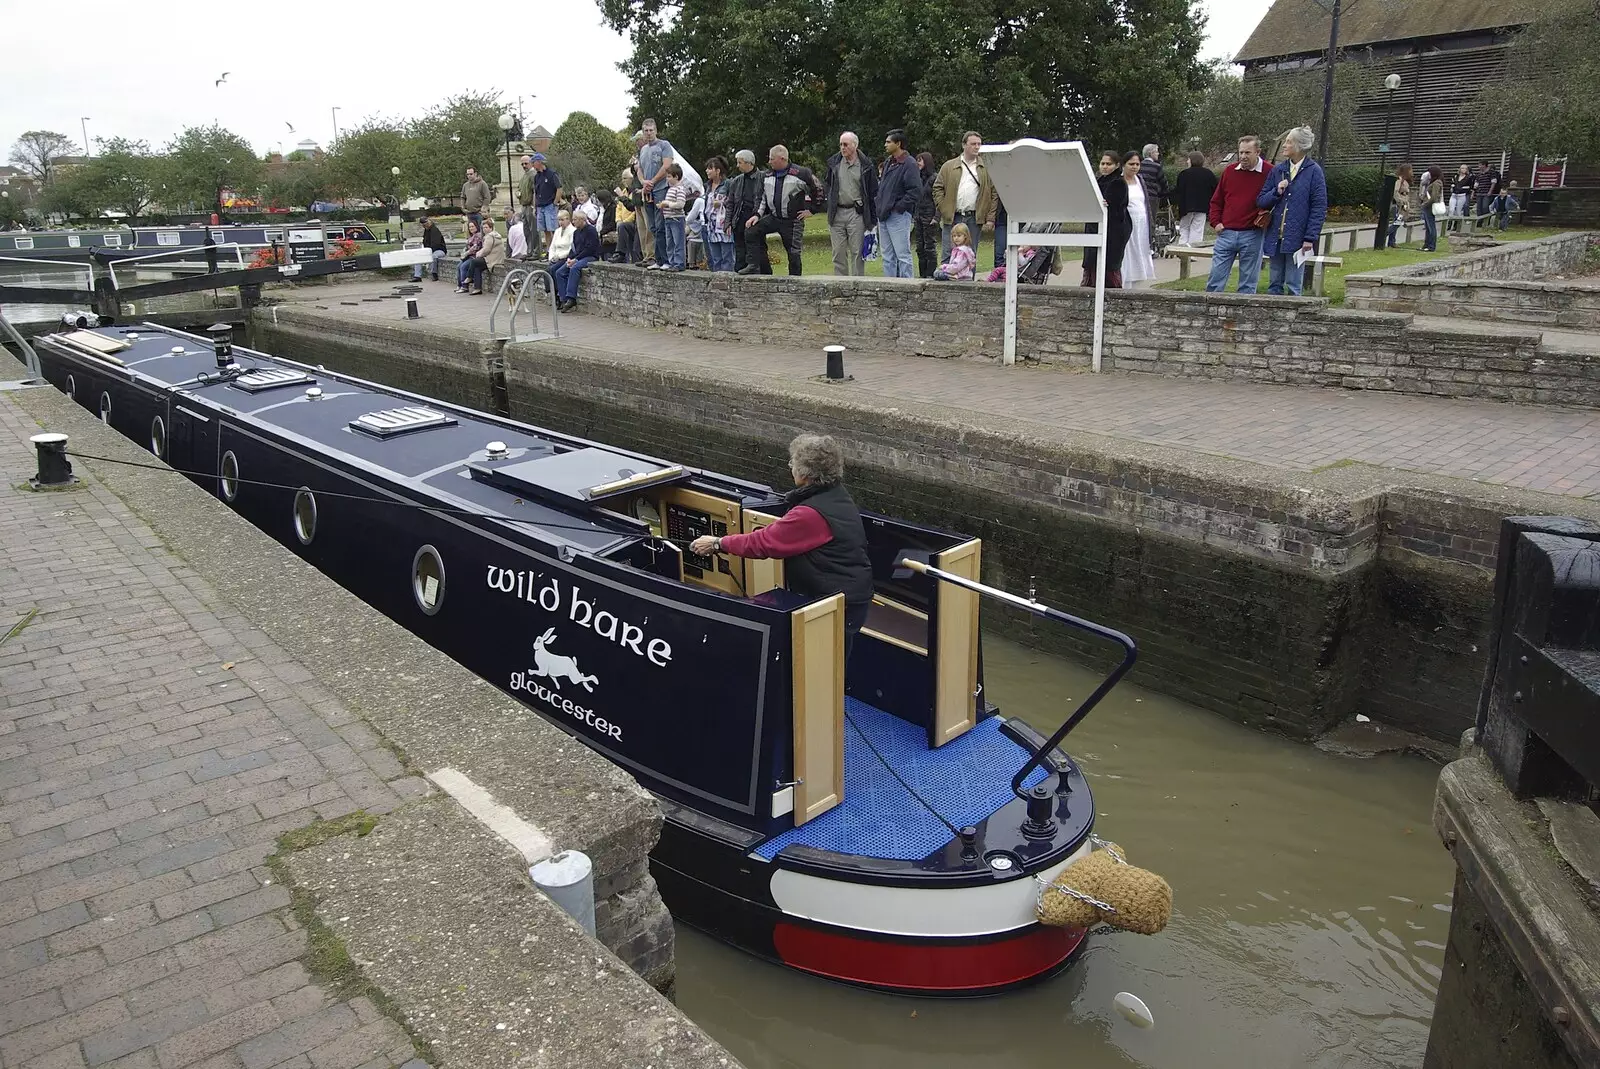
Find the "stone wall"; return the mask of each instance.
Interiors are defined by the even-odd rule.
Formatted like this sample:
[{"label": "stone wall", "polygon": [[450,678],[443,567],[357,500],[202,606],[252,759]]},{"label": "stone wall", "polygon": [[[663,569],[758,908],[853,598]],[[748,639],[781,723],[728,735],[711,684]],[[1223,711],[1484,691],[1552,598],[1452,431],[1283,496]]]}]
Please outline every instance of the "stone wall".
[{"label": "stone wall", "polygon": [[[782,483],[787,438],[801,428],[835,433],[848,444],[853,484],[870,507],[983,537],[986,579],[1009,589],[1025,588],[1035,576],[1042,599],[1132,632],[1142,645],[1138,680],[1240,721],[1306,738],[1357,712],[1447,741],[1470,722],[1483,667],[1499,517],[1542,509],[1530,495],[1474,484],[1465,497],[1455,482],[1408,476],[1405,488],[1391,486],[1392,475],[1357,466],[1294,474],[1139,445],[1086,442],[1036,426],[978,427],[920,410],[879,411],[855,404],[822,383],[794,386],[626,362],[592,350],[552,342],[507,346],[502,359],[487,356],[475,375],[441,374],[430,330],[409,325],[364,325],[359,342],[314,310],[284,309],[276,327],[259,315],[254,326],[261,345],[333,368],[365,371],[394,384],[473,404],[494,366],[504,365],[512,416],[533,423],[744,477]],[[986,614],[987,625],[1027,643],[1097,663],[1105,651],[997,611]]]},{"label": "stone wall", "polygon": [[[1239,381],[1347,387],[1449,397],[1475,397],[1533,403],[1600,405],[1600,370],[1582,355],[1544,349],[1539,332],[1479,334],[1417,326],[1410,316],[1328,307],[1324,300],[1140,290],[1108,292],[1104,324],[1105,369]],[[1002,349],[1003,289],[979,283],[651,272],[612,265],[595,265],[584,273],[581,293],[587,312],[727,343],[815,346],[838,343],[854,348],[932,357],[996,357]],[[1091,363],[1092,293],[1073,287],[1024,287],[1018,293],[1018,351],[1021,358],[1086,367]]]},{"label": "stone wall", "polygon": [[1353,309],[1527,324],[1584,330],[1600,328],[1600,289],[1571,285],[1548,277],[1570,272],[1583,262],[1598,235],[1575,232],[1533,242],[1506,243],[1497,247],[1346,278],[1346,306]]}]

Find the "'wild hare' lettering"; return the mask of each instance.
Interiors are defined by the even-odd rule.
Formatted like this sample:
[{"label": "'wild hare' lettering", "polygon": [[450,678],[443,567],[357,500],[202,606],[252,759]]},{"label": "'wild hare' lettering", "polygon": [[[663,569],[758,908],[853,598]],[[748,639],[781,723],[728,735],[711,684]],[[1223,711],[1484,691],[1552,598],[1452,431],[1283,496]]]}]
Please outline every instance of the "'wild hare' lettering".
[{"label": "'wild hare' lettering", "polygon": [[569,620],[591,630],[598,635],[644,657],[659,667],[665,667],[671,660],[671,645],[660,639],[651,639],[645,644],[643,628],[621,620],[614,614],[605,610],[595,611],[593,602],[580,597],[580,589],[574,585],[571,590]]}]

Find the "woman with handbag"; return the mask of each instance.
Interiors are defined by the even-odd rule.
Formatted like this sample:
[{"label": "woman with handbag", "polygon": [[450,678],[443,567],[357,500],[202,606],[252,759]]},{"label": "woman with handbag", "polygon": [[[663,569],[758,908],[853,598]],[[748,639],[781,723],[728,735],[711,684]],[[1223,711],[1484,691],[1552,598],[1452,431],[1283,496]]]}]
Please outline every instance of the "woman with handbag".
[{"label": "woman with handbag", "polygon": [[1415,222],[1418,216],[1417,197],[1414,187],[1414,176],[1413,167],[1409,164],[1402,164],[1396,170],[1397,179],[1392,200],[1394,211],[1388,233],[1388,247],[1395,247],[1397,233],[1402,224]]},{"label": "woman with handbag", "polygon": [[1446,192],[1441,169],[1436,166],[1430,166],[1424,173],[1421,185],[1421,199],[1424,205],[1422,213],[1425,230],[1425,237],[1423,251],[1429,252],[1437,251],[1440,222],[1447,214]]}]

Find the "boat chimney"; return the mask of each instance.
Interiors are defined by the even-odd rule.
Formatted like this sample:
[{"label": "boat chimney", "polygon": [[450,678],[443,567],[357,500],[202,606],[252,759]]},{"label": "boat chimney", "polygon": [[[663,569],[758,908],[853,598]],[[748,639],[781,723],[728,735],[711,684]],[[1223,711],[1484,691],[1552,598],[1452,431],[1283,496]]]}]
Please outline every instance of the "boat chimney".
[{"label": "boat chimney", "polygon": [[36,447],[38,467],[37,475],[29,482],[35,490],[68,485],[76,481],[66,451],[68,436],[62,433],[48,432],[31,436],[30,441]]},{"label": "boat chimney", "polygon": [[498,441],[492,441],[486,445],[486,455],[488,459],[495,460],[504,459],[509,456],[509,450],[505,443]]},{"label": "boat chimney", "polygon": [[305,394],[307,401],[312,402],[318,401],[322,396],[322,390],[318,387],[312,387],[307,389]]},{"label": "boat chimney", "polygon": [[232,326],[226,323],[217,323],[209,327],[207,332],[212,340],[217,368],[225,368],[233,363],[232,336]]}]

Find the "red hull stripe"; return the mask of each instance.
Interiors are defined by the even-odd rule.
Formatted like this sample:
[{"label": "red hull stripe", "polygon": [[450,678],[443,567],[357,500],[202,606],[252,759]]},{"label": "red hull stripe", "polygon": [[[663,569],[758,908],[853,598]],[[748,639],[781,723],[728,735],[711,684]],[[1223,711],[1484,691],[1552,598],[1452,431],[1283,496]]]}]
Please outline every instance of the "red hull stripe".
[{"label": "red hull stripe", "polygon": [[1086,930],[1033,926],[1018,935],[984,942],[937,940],[898,942],[879,941],[834,929],[824,929],[779,922],[772,936],[781,959],[790,966],[844,981],[892,989],[951,992],[1000,988],[1031,979],[1056,967],[1075,950],[1086,934]]}]

